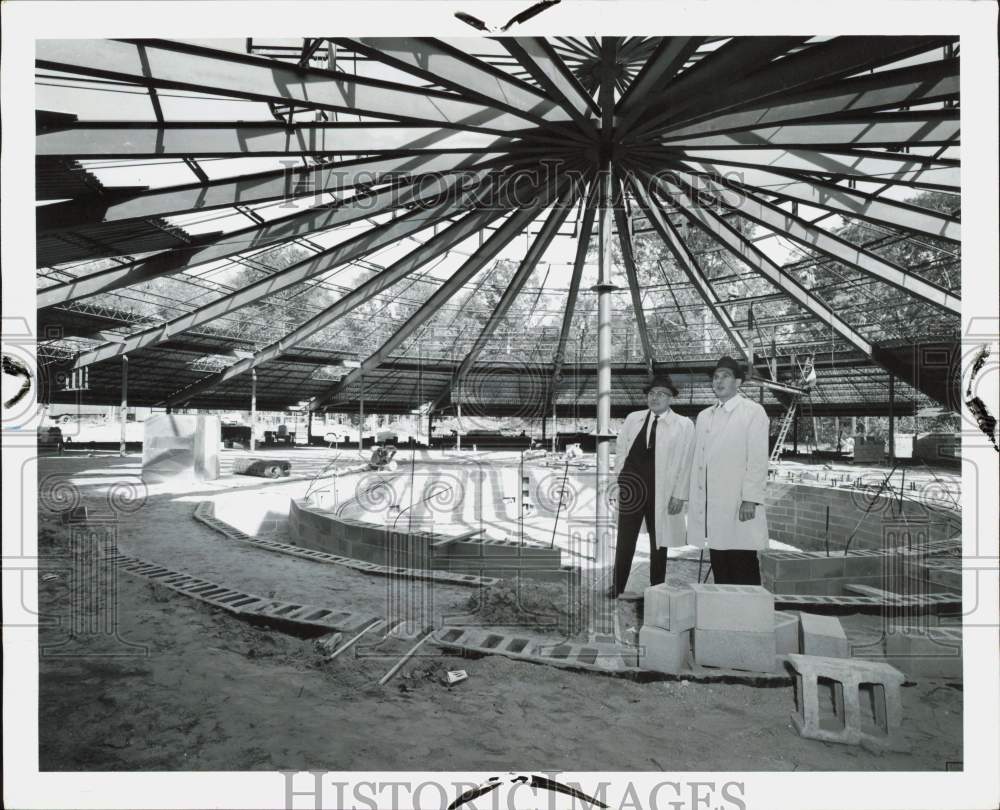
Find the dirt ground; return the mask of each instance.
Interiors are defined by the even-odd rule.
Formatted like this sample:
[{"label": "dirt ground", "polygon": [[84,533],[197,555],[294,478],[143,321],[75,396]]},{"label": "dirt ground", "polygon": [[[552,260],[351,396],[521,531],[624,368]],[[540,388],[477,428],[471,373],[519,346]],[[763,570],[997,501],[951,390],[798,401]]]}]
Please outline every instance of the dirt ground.
[{"label": "dirt ground", "polygon": [[[944,770],[962,762],[962,685],[929,681],[903,687],[904,733],[912,752],[873,754],[864,749],[801,739],[788,719],[795,708],[792,687],[670,681],[645,682],[557,669],[493,656],[466,659],[445,655],[428,645],[384,687],[377,683],[412,643],[401,638],[326,662],[315,640],[247,622],[124,572],[115,577],[116,633],[77,617],[77,634],[67,636],[69,598],[88,586],[72,574],[69,533],[50,497],[39,508],[40,601],[40,768],[59,771],[194,770],[553,770],[647,771],[722,770]],[[119,551],[253,593],[335,608],[384,614],[386,581],[339,567],[278,555],[232,541],[192,519],[195,503],[224,491],[214,484],[182,493],[151,490],[143,506],[118,527]],[[40,480],[55,474],[73,482],[93,516],[106,501],[108,482],[138,473],[138,458],[80,456],[40,460]],[[441,613],[464,611],[470,589],[434,587],[434,600]],[[844,625],[853,640],[875,632],[878,617],[846,617]],[[470,678],[454,686],[443,685],[444,671],[465,668]],[[247,491],[288,486],[247,481]]]}]

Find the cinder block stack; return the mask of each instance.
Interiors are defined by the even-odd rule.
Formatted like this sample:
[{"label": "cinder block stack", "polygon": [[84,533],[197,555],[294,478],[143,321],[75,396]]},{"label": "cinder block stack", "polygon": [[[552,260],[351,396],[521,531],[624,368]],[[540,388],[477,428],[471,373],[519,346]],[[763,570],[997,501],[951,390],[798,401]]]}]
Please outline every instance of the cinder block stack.
[{"label": "cinder block stack", "polygon": [[687,587],[679,588],[662,584],[645,589],[643,625],[639,633],[639,643],[640,649],[639,666],[645,669],[674,674],[685,669],[691,646],[691,630],[695,622],[695,594]]},{"label": "cinder block stack", "polygon": [[699,584],[691,586],[695,596],[695,609],[694,649],[696,662],[700,665],[761,672],[774,672],[776,667],[776,627],[773,595],[761,586]]}]

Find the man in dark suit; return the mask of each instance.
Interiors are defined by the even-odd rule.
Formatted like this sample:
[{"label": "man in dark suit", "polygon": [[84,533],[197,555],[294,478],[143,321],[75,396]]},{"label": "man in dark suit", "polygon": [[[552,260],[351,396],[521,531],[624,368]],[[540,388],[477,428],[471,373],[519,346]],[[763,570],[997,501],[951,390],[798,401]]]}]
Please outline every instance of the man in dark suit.
[{"label": "man in dark suit", "polygon": [[615,599],[624,591],[630,572],[639,533],[644,527],[650,538],[650,584],[655,585],[664,582],[668,547],[685,545],[686,541],[686,524],[682,512],[688,495],[690,460],[693,449],[694,426],[690,419],[674,414],[669,407],[678,391],[668,375],[657,375],[645,386],[648,408],[628,414],[617,438],[615,473],[617,484],[618,525],[613,584],[606,595]]}]

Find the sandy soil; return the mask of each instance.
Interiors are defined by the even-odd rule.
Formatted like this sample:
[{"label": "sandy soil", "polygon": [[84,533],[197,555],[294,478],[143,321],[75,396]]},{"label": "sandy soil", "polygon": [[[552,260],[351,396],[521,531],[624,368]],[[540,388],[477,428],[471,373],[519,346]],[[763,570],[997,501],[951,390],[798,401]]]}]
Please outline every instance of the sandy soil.
[{"label": "sandy soil", "polygon": [[[862,749],[801,739],[791,726],[793,688],[668,681],[644,683],[512,661],[496,656],[465,660],[427,648],[383,688],[376,684],[412,643],[402,639],[326,662],[314,639],[251,624],[125,573],[116,580],[117,636],[86,630],[69,640],[64,629],[45,621],[65,615],[70,595],[82,588],[67,571],[68,534],[56,511],[43,505],[39,512],[40,592],[42,614],[40,670],[40,767],[44,770],[248,770],[252,769],[407,770],[942,770],[961,761],[962,687],[928,681],[904,688],[904,731],[913,753],[873,755]],[[386,581],[333,566],[272,554],[227,539],[191,518],[196,501],[223,495],[225,487],[203,485],[186,492],[151,491],[146,502],[119,531],[120,551],[255,593],[384,615]],[[92,513],[106,503],[108,483],[138,472],[138,458],[65,457],[40,461],[40,478],[55,474],[75,482]],[[434,587],[435,605],[445,611],[463,610],[469,589]],[[848,617],[843,624],[854,641],[877,631],[876,617]],[[294,484],[248,481],[240,485],[271,496]],[[470,679],[450,688],[441,683],[445,669],[466,669]],[[689,577],[697,564],[677,562],[671,575]]]}]

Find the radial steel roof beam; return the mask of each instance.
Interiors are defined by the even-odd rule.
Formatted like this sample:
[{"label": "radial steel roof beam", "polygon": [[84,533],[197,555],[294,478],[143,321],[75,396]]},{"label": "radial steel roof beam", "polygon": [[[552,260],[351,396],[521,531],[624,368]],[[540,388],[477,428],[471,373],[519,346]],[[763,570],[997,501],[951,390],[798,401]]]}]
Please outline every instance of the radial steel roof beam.
[{"label": "radial steel roof beam", "polygon": [[36,41],[36,65],[44,68],[135,83],[150,87],[167,87],[255,100],[276,102],[301,108],[329,110],[437,125],[451,125],[469,128],[486,127],[496,130],[524,129],[524,118],[492,109],[449,93],[365,78],[336,71],[290,65],[279,61],[166,40],[111,40],[61,39]]},{"label": "radial steel roof beam", "polygon": [[577,242],[577,246],[558,343],[553,360],[553,376],[558,379],[564,361],[565,351],[574,314],[586,258],[592,236],[600,185],[596,180],[592,180],[584,211]]},{"label": "radial steel roof beam", "polygon": [[521,141],[484,132],[456,130],[437,127],[416,127],[393,123],[364,123],[314,122],[283,125],[269,122],[191,122],[155,124],[143,122],[78,122],[36,137],[36,155],[81,158],[132,158],[282,156],[353,154],[370,154],[374,148],[386,156],[396,152],[484,152],[514,149]]},{"label": "radial steel roof beam", "polygon": [[366,372],[378,367],[385,359],[467,283],[535,218],[541,210],[550,204],[571,180],[564,176],[554,192],[544,188],[537,192],[534,201],[516,210],[451,277],[444,282],[398,330],[356,369],[310,401],[308,408],[312,411],[319,410]]},{"label": "radial steel roof beam", "polygon": [[914,104],[921,104],[959,97],[959,59],[948,59],[909,67],[883,71],[859,78],[847,79],[815,89],[806,89],[726,114],[713,115],[693,124],[668,126],[655,133],[673,139],[727,131],[741,130],[824,116],[855,114]]},{"label": "radial steel roof beam", "polygon": [[654,229],[660,236],[672,254],[676,263],[696,290],[733,345],[751,362],[748,345],[739,332],[724,305],[710,284],[705,273],[680,237],[660,203],[647,191],[652,182],[648,174],[640,173],[638,180],[632,178],[630,185],[632,191]]},{"label": "radial steel roof beam", "polygon": [[619,127],[624,132],[652,105],[658,102],[657,89],[667,86],[690,57],[705,40],[701,37],[664,37],[657,48],[649,58],[638,75],[617,103],[616,114],[619,119]]},{"label": "radial steel roof beam", "polygon": [[247,371],[275,359],[331,325],[352,310],[366,303],[419,268],[450,250],[510,210],[491,206],[481,210],[475,210],[442,231],[392,265],[346,294],[342,298],[290,332],[249,357],[170,396],[162,405],[173,406],[190,401],[195,397]]},{"label": "radial steel roof beam", "polygon": [[431,38],[392,38],[365,37],[354,40],[346,39],[336,40],[346,47],[361,52],[370,58],[447,88],[469,99],[518,116],[530,125],[543,125],[568,121],[568,114],[560,105],[529,85],[439,40]]},{"label": "radial steel roof beam", "polygon": [[244,175],[207,182],[151,189],[139,193],[117,194],[110,188],[108,193],[36,207],[36,224],[39,233],[48,233],[88,225],[107,224],[243,205],[252,205],[284,199],[290,208],[297,207],[293,201],[303,197],[319,198],[325,193],[340,193],[357,185],[377,184],[414,175],[457,171],[495,165],[505,159],[502,152],[485,153],[415,154],[392,157],[364,158],[291,170],[287,169]]},{"label": "radial steel roof beam", "polygon": [[812,250],[899,289],[919,300],[955,315],[961,315],[961,299],[937,285],[923,279],[865,249],[813,225],[805,220],[744,190],[736,191],[719,184],[715,179],[681,175],[688,190],[695,190],[700,200],[706,189],[712,197],[726,207]]},{"label": "radial steel roof beam", "polygon": [[454,377],[454,386],[448,385],[433,403],[430,410],[435,411],[456,386],[460,386],[487,343],[534,271],[539,261],[549,247],[579,196],[581,189],[573,182],[566,187],[560,196],[497,304],[477,337],[473,346],[462,361]]},{"label": "radial steel roof beam", "polygon": [[481,195],[481,190],[454,193],[447,201],[427,209],[419,208],[338,244],[325,251],[293,265],[248,286],[164,323],[128,336],[123,343],[105,344],[83,353],[74,361],[73,368],[78,368],[145,347],[154,345],[268,296],[331,270],[420,231],[447,216],[460,211],[467,207]]},{"label": "radial steel roof beam", "polygon": [[517,38],[503,37],[497,40],[562,107],[584,132],[591,134],[594,130],[593,117],[600,115],[600,110],[556,51],[544,39],[524,37]]},{"label": "radial steel roof beam", "polygon": [[[814,180],[803,180],[788,172],[746,168],[735,175],[726,175],[729,182],[752,192],[756,188],[763,188],[770,194],[849,217],[878,223],[911,232],[917,232],[956,243],[960,242],[961,221],[924,208],[882,199],[874,195],[853,191],[841,186]],[[707,164],[697,161],[680,160],[679,165],[700,174],[718,174],[720,166],[726,165],[723,160]]]},{"label": "radial steel roof beam", "polygon": [[802,43],[806,37],[735,37],[701,60],[661,89],[647,106],[647,115],[634,122],[627,137],[632,137],[650,127],[659,124],[676,109],[682,109],[693,100],[705,96],[713,96],[723,87],[732,82],[734,76],[743,76],[766,65],[773,59],[786,53],[788,49]]},{"label": "radial steel roof beam", "polygon": [[461,181],[474,182],[482,178],[484,170],[480,170],[473,178],[464,178],[460,175],[448,175],[429,185],[412,185],[384,189],[374,194],[362,194],[332,206],[319,206],[266,223],[227,233],[205,244],[189,249],[178,249],[157,254],[149,258],[102,270],[38,291],[37,306],[42,309],[128,286],[169,274],[179,273],[203,264],[337,227],[385,213],[409,204],[426,204]]},{"label": "radial steel roof beam", "polygon": [[654,180],[655,187],[662,190],[666,196],[674,201],[687,218],[719,242],[747,266],[758,273],[787,294],[793,302],[810,312],[824,324],[830,326],[834,331],[868,356],[873,357],[872,344],[778,266],[770,258],[723,219],[706,207],[698,205],[680,185],[664,179],[662,175]]},{"label": "radial steel roof beam", "polygon": [[659,143],[664,146],[677,149],[713,149],[746,148],[755,146],[772,147],[806,147],[815,149],[845,147],[902,146],[939,146],[958,142],[960,127],[958,110],[918,113],[885,113],[855,120],[795,123],[699,136],[670,137],[661,139]]},{"label": "radial steel roof beam", "polygon": [[957,160],[934,159],[926,156],[849,149],[830,151],[763,149],[731,150],[702,150],[687,149],[671,153],[661,153],[664,158],[711,163],[723,163],[728,166],[779,170],[806,181],[811,181],[814,175],[872,181],[955,192],[960,191],[960,166]]},{"label": "radial steel roof beam", "polygon": [[[730,75],[705,84],[702,89],[712,92],[687,93],[674,99],[676,103],[663,107],[661,111],[640,123],[635,129],[636,133],[646,133],[665,126],[686,124],[708,113],[716,115],[772,95],[785,94],[800,88],[827,82],[887,64],[941,45],[951,40],[946,37],[919,36],[915,37],[844,36],[819,44],[813,45],[754,71],[747,71],[745,65],[735,64]],[[704,59],[697,67],[715,62],[715,56]],[[743,80],[730,81],[730,76],[746,76]],[[719,55],[731,45],[719,49]]]},{"label": "radial steel roof beam", "polygon": [[[616,57],[620,38],[612,37],[602,37],[600,44],[600,80],[598,100],[601,113],[601,140],[606,145],[610,145],[615,122],[615,104],[614,95],[617,70]],[[605,162],[610,156],[609,154],[604,157]]]},{"label": "radial steel roof beam", "polygon": [[628,282],[632,304],[647,367],[652,372],[655,362],[655,354],[649,337],[638,279],[628,218],[625,209],[622,180],[616,173],[613,177],[614,214],[626,275]]}]

